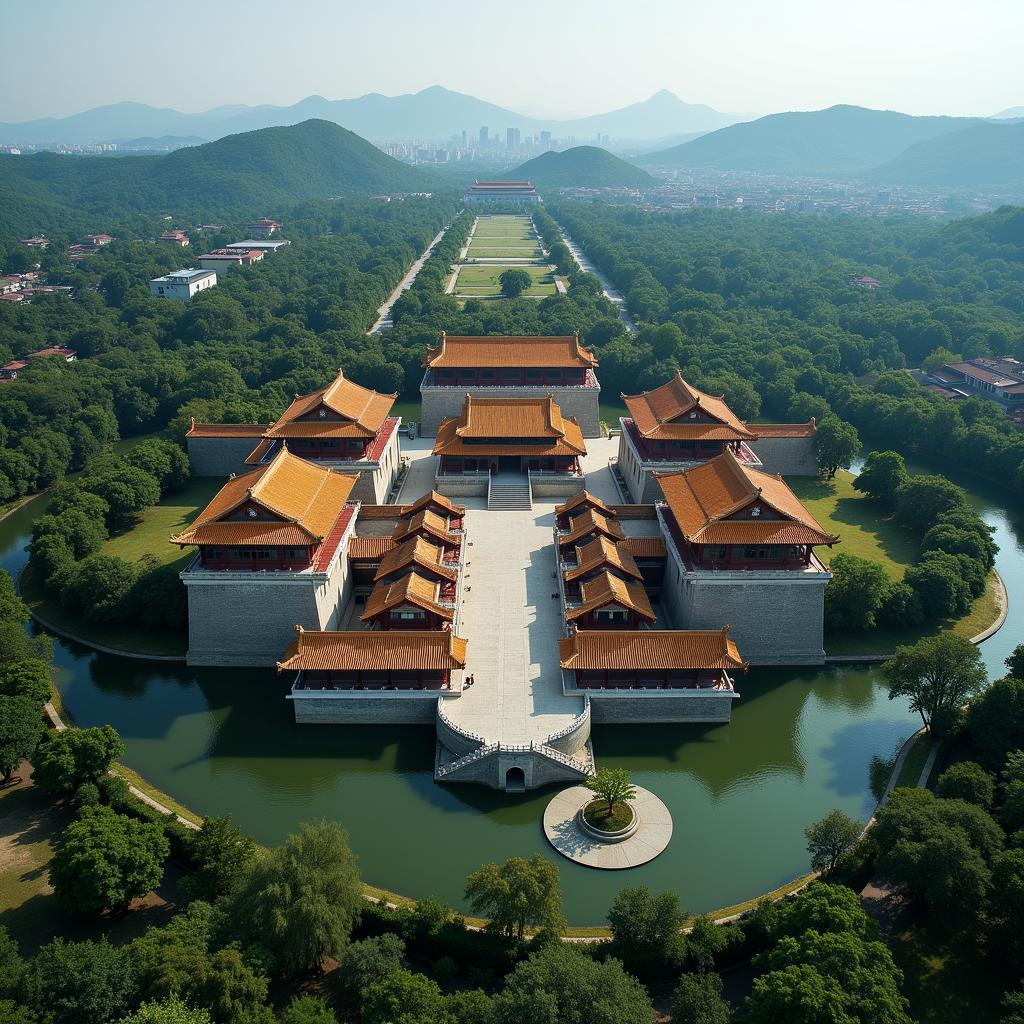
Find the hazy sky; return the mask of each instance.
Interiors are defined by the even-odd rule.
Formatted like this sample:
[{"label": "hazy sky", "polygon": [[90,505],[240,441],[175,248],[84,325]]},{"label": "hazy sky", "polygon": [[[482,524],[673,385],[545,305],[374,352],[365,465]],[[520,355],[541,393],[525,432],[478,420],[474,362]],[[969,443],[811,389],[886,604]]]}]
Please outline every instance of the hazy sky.
[{"label": "hazy sky", "polygon": [[209,3],[139,0],[5,0],[0,46],[0,118],[7,121],[65,115],[93,106],[127,99],[194,112],[224,103],[292,103],[312,93],[338,99],[375,91],[394,95],[438,84],[510,107],[570,115],[598,112],[643,99],[662,88],[724,111],[764,113],[787,109],[814,109],[840,102],[919,113],[988,114],[1024,103],[1024,72],[1019,47],[1024,35],[1023,0],[846,0],[514,0],[444,3],[434,0],[213,0]]}]

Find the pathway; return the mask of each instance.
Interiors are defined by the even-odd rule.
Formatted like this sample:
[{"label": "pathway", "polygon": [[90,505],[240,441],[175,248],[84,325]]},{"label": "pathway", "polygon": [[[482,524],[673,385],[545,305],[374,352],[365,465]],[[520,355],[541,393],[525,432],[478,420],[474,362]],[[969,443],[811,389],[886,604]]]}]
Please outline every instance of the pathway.
[{"label": "pathway", "polygon": [[562,226],[558,225],[565,243],[577,264],[583,272],[593,274],[598,280],[602,287],[604,296],[615,305],[619,315],[627,329],[632,334],[637,333],[638,328],[629,313],[624,296],[612,285],[610,281],[585,255],[580,248],[568,235]]},{"label": "pathway", "polygon": [[554,521],[553,504],[542,504],[530,511],[488,511],[470,508],[465,515],[468,547],[463,606],[460,615],[460,633],[470,639],[466,672],[474,676],[474,686],[464,690],[460,700],[447,702],[446,712],[454,722],[489,741],[516,744],[540,741],[568,724],[583,710],[582,700],[562,693],[557,641],[562,636],[552,532]]},{"label": "pathway", "polygon": [[402,293],[411,287],[420,270],[448,229],[444,228],[436,235],[427,248],[412,265],[409,270],[378,311],[378,318],[367,333],[369,335],[385,333],[392,325],[390,314],[392,307]]}]

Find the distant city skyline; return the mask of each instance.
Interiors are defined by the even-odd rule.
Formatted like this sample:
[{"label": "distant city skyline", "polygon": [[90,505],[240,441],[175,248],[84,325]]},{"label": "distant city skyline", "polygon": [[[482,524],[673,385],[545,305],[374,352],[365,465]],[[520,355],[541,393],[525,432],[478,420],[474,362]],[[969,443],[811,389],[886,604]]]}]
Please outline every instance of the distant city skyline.
[{"label": "distant city skyline", "polygon": [[6,122],[64,116],[97,106],[129,100],[193,113],[226,104],[291,104],[314,93],[336,100],[376,92],[394,96],[439,84],[527,115],[537,107],[566,118],[617,109],[667,88],[687,103],[703,103],[725,112],[759,115],[782,110],[806,110],[847,103],[919,114],[989,115],[1024,102],[1017,43],[1024,35],[1024,6],[1015,0],[981,0],[967,9],[951,0],[862,1],[854,7],[811,0],[726,0],[713,6],[686,0],[640,0],[626,8],[612,0],[565,0],[554,18],[550,3],[519,0],[513,19],[506,8],[487,4],[447,9],[400,0],[387,5],[301,0],[285,13],[269,0],[224,0],[186,18],[151,0],[52,0],[22,7],[0,41],[0,118]]}]

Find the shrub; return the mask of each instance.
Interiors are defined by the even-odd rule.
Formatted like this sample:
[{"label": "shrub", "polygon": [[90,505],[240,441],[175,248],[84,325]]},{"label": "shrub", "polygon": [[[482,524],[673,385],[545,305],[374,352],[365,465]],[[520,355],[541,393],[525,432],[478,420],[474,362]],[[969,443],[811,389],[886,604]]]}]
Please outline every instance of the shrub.
[{"label": "shrub", "polygon": [[937,783],[937,795],[944,799],[961,799],[978,806],[986,808],[991,807],[994,797],[994,781],[991,775],[978,764],[971,762],[960,762],[945,770],[939,777]]}]

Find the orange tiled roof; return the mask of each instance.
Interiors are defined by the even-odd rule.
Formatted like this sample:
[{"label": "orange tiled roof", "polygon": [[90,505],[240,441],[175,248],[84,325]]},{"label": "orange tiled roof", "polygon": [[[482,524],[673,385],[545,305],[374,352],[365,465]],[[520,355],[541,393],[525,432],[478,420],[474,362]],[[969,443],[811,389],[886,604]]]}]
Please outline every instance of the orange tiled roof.
[{"label": "orange tiled roof", "polygon": [[641,558],[663,558],[667,556],[667,552],[664,540],[659,536],[634,536],[625,538],[616,546],[632,555],[634,559]]},{"label": "orange tiled roof", "polygon": [[[265,467],[230,479],[189,527],[170,539],[173,544],[262,544],[309,545],[321,542],[328,534],[345,505],[358,476],[333,473],[283,451]],[[273,517],[236,519],[229,518],[247,502]]]},{"label": "orange tiled roof", "polygon": [[[689,385],[678,371],[676,376],[659,388],[636,395],[622,397],[637,429],[644,438],[659,440],[752,440],[756,437],[732,411],[721,396],[711,396]],[[673,422],[681,417],[696,416],[700,412],[710,416],[714,422]]]},{"label": "orange tiled roof", "polygon": [[416,535],[390,551],[383,557],[374,579],[380,580],[404,569],[418,566],[429,572],[435,573],[451,581],[458,580],[458,569],[450,564],[442,564],[442,548]]},{"label": "orange tiled roof", "polygon": [[742,659],[736,645],[729,637],[729,626],[718,631],[604,630],[578,631],[558,641],[561,667],[569,670],[642,669],[664,670],[679,669],[705,669],[746,670],[747,662]]},{"label": "orange tiled roof", "polygon": [[[379,560],[396,547],[396,541],[391,536],[355,536],[349,541],[348,556],[350,560]],[[362,508],[360,508],[360,517],[362,514]]]},{"label": "orange tiled roof", "polygon": [[456,546],[462,542],[460,536],[449,531],[445,520],[430,510],[426,509],[398,523],[392,535],[396,541],[400,541],[421,531],[425,531],[436,539],[448,544]]},{"label": "orange tiled roof", "polygon": [[[354,437],[375,435],[382,427],[398,394],[381,394],[361,386],[346,378],[340,369],[337,377],[327,386],[303,396],[297,396],[285,412],[266,432],[266,437]],[[321,421],[302,419],[316,412],[321,406],[342,417],[343,421],[325,419]]]},{"label": "orange tiled roof", "polygon": [[448,336],[442,332],[440,346],[429,348],[422,362],[425,367],[440,368],[501,368],[505,367],[568,368],[592,368],[599,364],[593,353],[580,345],[578,334],[567,336]]},{"label": "orange tiled roof", "polygon": [[[679,528],[689,542],[704,544],[834,544],[838,538],[825,532],[780,477],[743,467],[727,449],[721,456],[690,469],[655,475]],[[763,514],[765,507],[780,518],[753,515],[756,507]]]},{"label": "orange tiled roof", "polygon": [[653,622],[656,617],[645,590],[641,584],[623,580],[606,571],[593,579],[581,584],[582,598],[580,605],[566,609],[566,618],[571,621],[585,614],[613,603],[628,608],[643,618]]},{"label": "orange tiled roof", "polygon": [[437,584],[413,572],[392,583],[378,583],[369,595],[361,620],[365,622],[390,609],[405,604],[410,604],[449,620],[453,619],[454,614],[452,609],[442,607],[437,601]]},{"label": "orange tiled roof", "polygon": [[583,489],[563,504],[555,505],[556,516],[560,517],[580,507],[588,507],[600,510],[606,517],[613,518],[616,514],[609,506],[600,499]]},{"label": "orange tiled roof", "polygon": [[298,627],[296,638],[289,647],[282,661],[277,662],[278,670],[305,670],[322,671],[352,669],[368,671],[406,670],[454,670],[464,668],[468,641],[454,635],[449,631],[382,631],[372,630],[337,632],[305,631]]},{"label": "orange tiled roof", "polygon": [[600,533],[616,540],[622,540],[624,535],[620,526],[600,513],[592,509],[588,510],[570,518],[569,529],[565,536],[559,538],[560,545],[575,543],[593,533]]},{"label": "orange tiled roof", "polygon": [[[460,416],[443,421],[439,428],[433,454],[480,456],[491,454],[510,454],[542,456],[587,454],[581,430],[575,418],[563,417],[560,408],[551,396],[544,398],[480,398],[467,395]],[[547,444],[523,444],[526,439],[546,439]],[[479,442],[494,439],[493,445]]]},{"label": "orange tiled roof", "polygon": [[578,563],[574,568],[565,570],[564,579],[571,581],[593,572],[603,566],[611,567],[636,580],[643,580],[632,554],[621,543],[617,544],[600,534],[592,540],[576,549]]},{"label": "orange tiled roof", "polygon": [[402,506],[402,516],[412,515],[435,506],[443,509],[451,516],[461,517],[465,512],[465,506],[453,503],[445,496],[434,490],[431,490],[417,501],[409,506]]}]

